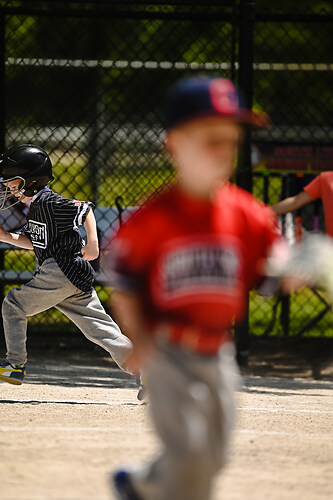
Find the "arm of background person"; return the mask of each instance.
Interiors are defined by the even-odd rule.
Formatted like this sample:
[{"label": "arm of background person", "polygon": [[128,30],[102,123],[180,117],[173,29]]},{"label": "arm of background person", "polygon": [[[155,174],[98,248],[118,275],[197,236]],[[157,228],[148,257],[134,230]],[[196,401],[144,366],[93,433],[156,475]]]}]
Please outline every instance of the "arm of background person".
[{"label": "arm of background person", "polygon": [[279,202],[271,207],[276,214],[279,215],[285,214],[298,209],[312,201],[312,199],[305,191],[301,191],[301,192],[294,196],[289,197]]}]

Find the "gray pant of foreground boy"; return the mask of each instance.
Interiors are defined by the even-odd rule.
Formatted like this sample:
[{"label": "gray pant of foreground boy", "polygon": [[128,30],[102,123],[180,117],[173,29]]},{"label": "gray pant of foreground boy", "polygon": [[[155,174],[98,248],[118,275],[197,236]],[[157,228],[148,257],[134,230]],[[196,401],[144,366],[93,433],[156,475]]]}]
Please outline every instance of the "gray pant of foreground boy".
[{"label": "gray pant of foreground boy", "polygon": [[152,420],[162,444],[161,452],[149,463],[143,466],[124,468],[110,477],[119,498],[129,500],[210,500],[212,492],[213,479],[226,463],[230,439],[235,417],[235,409],[234,396],[239,380],[233,345],[229,343],[223,346],[218,354],[211,356],[193,354],[173,345],[160,345],[151,360],[147,365],[145,373],[150,401]]}]

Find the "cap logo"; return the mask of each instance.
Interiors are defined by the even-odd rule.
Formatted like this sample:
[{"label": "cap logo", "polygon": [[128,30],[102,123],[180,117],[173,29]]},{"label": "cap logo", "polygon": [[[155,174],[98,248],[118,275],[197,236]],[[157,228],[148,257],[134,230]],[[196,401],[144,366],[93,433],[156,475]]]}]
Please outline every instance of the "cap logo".
[{"label": "cap logo", "polygon": [[222,78],[218,78],[211,81],[209,86],[210,90],[211,103],[215,110],[220,113],[233,115],[239,111],[239,106],[237,93],[235,88],[232,82],[226,79]]}]

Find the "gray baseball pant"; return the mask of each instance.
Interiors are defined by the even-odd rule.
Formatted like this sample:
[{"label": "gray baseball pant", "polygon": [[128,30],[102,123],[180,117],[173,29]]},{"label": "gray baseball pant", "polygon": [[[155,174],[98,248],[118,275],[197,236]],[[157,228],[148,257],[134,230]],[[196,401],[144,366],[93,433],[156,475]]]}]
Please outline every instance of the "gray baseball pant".
[{"label": "gray baseball pant", "polygon": [[126,360],[132,348],[131,341],[121,332],[119,327],[105,311],[94,289],[91,294],[81,291],[70,282],[53,259],[47,259],[42,264],[32,279],[20,288],[11,289],[7,294],[3,302],[2,311],[4,330],[7,349],[7,360],[13,365],[24,365],[27,360],[26,342],[27,336],[27,318],[50,308],[55,307],[70,319],[83,333],[88,339],[104,348],[121,368],[126,371]]},{"label": "gray baseball pant", "polygon": [[153,423],[163,445],[162,451],[150,464],[132,471],[131,477],[135,488],[144,500],[210,500],[213,478],[226,462],[231,432],[234,424],[235,414],[234,395],[238,381],[238,370],[235,362],[233,345],[229,343],[223,346],[217,356],[200,356],[170,345],[166,345],[160,348],[147,367],[146,375]]}]

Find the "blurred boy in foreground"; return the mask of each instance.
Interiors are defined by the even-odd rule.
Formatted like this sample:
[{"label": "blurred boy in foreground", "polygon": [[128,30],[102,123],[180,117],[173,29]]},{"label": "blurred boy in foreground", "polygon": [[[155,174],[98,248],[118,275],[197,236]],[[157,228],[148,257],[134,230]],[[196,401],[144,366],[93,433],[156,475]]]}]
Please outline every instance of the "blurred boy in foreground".
[{"label": "blurred boy in foreground", "polygon": [[242,140],[244,124],[262,125],[262,116],[240,107],[236,89],[231,81],[221,78],[195,78],[181,81],[169,90],[166,103],[166,145],[177,173],[177,182],[157,197],[123,226],[109,248],[111,256],[108,263],[115,288],[114,308],[117,318],[134,345],[132,370],[144,369],[150,398],[152,419],[162,443],[161,453],[147,465],[137,469],[117,471],[112,480],[120,500],[208,500],[211,496],[213,478],[224,465],[235,414],[234,395],[237,379],[234,351],[229,331],[233,320],[242,318],[247,292],[260,277],[263,263],[277,240],[276,219],[272,210],[261,204],[250,194],[229,183],[236,164],[239,144]]}]

